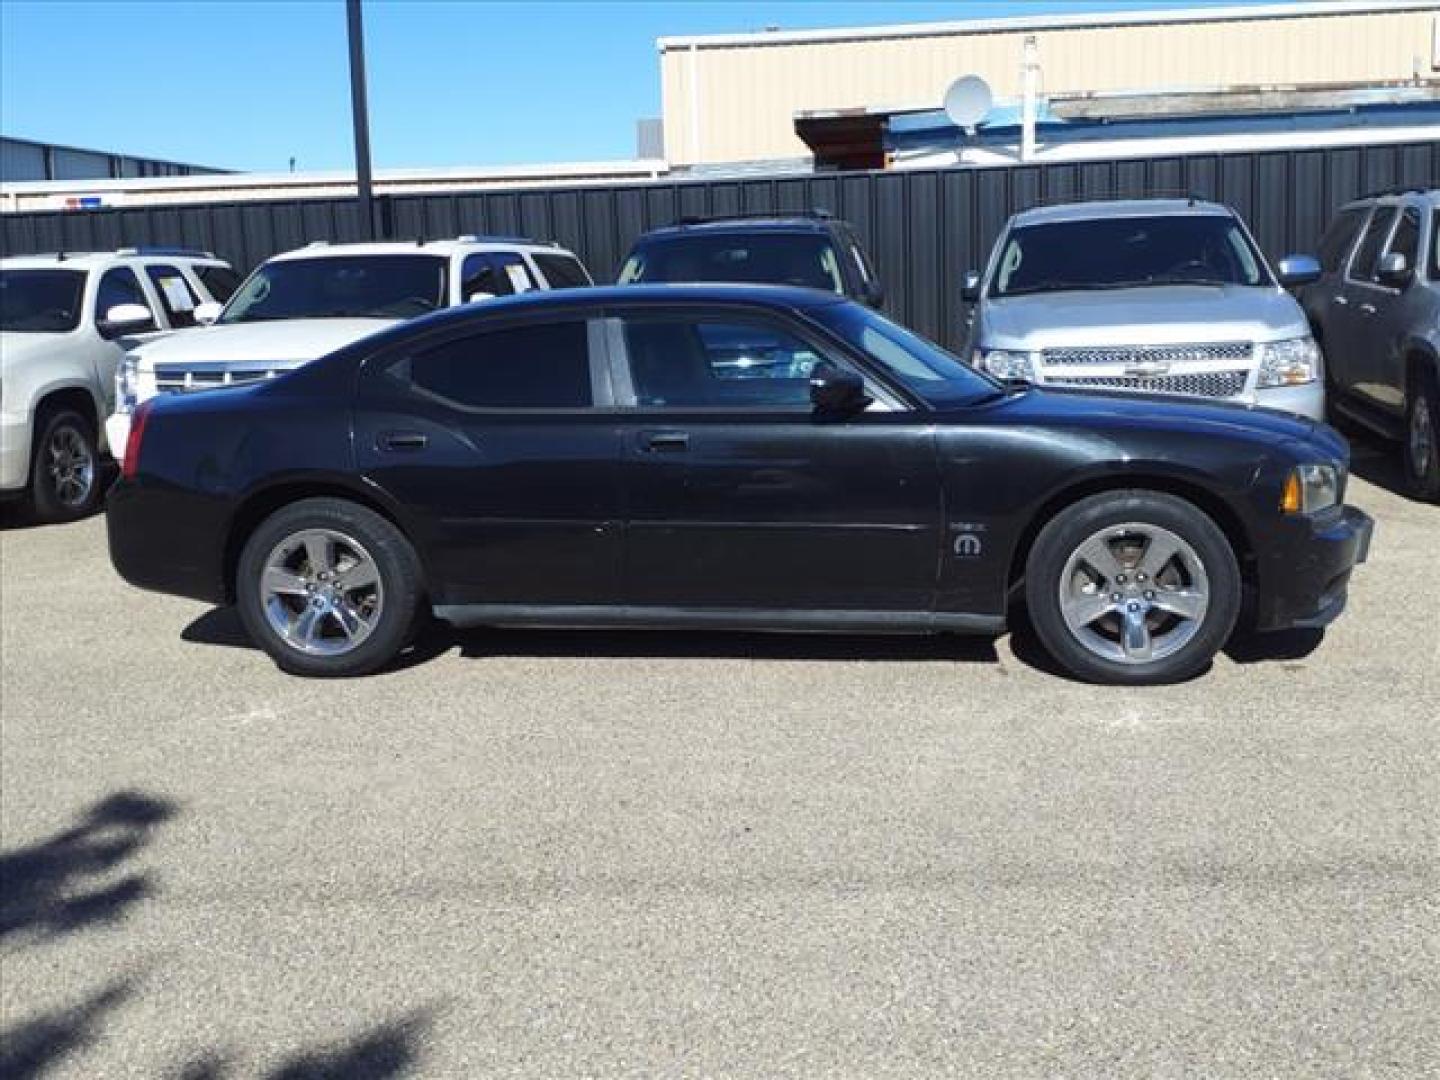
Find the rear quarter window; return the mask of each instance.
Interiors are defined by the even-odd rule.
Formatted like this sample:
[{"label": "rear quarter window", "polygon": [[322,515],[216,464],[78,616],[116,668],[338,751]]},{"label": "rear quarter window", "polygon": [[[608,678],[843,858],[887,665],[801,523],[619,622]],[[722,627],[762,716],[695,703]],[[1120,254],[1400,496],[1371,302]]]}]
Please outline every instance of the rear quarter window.
[{"label": "rear quarter window", "polygon": [[532,257],[552,289],[588,287],[594,283],[582,264],[576,259],[567,255],[532,253]]}]

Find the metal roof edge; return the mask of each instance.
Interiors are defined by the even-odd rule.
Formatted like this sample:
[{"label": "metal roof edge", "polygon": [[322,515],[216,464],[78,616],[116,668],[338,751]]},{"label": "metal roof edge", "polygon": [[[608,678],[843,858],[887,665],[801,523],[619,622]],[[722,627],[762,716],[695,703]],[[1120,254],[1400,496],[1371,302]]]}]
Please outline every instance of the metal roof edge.
[{"label": "metal roof edge", "polygon": [[1197,23],[1434,11],[1440,14],[1440,5],[1433,0],[1283,0],[1279,2],[1197,8],[1157,9],[1134,11],[1098,11],[967,20],[786,31],[757,31],[722,34],[669,36],[656,39],[658,52],[732,47],[803,44],[1010,32]]}]

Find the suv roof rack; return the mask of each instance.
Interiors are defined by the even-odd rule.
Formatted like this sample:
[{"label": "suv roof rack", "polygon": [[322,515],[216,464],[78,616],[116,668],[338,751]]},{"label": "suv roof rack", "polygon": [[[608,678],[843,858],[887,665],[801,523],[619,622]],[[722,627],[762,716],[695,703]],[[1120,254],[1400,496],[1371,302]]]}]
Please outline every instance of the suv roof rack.
[{"label": "suv roof rack", "polygon": [[680,226],[706,224],[729,221],[806,219],[821,220],[833,220],[834,216],[829,210],[821,208],[813,208],[806,210],[788,210],[754,211],[716,215],[682,216],[675,223]]},{"label": "suv roof rack", "polygon": [[1366,199],[1408,194],[1423,194],[1433,189],[1420,185],[1399,185],[1369,192],[1356,196],[1353,201]]},{"label": "suv roof rack", "polygon": [[1219,202],[1215,197],[1189,190],[1173,189],[1158,189],[1139,194],[1117,194],[1089,195],[1082,193],[1072,193],[1039,199],[1022,208],[1018,212],[1028,209],[1044,208],[1083,203],[1126,202],[1156,200],[1182,200],[1194,205],[1200,202]]},{"label": "suv roof rack", "polygon": [[537,246],[559,247],[558,242],[553,240],[537,240],[530,237],[519,235],[487,234],[467,234],[460,235],[455,238],[456,242],[471,243],[508,243],[527,244]]},{"label": "suv roof rack", "polygon": [[213,253],[202,249],[177,246],[157,245],[138,245],[118,248],[115,253],[124,256],[153,255],[179,257],[208,258],[215,258]]}]

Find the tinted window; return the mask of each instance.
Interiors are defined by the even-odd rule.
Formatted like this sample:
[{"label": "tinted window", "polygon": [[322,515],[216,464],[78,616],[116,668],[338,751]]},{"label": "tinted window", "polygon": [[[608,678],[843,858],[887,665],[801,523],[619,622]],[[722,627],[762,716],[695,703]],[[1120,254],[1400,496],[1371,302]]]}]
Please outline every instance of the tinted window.
[{"label": "tinted window", "polygon": [[219,321],[230,323],[306,318],[410,318],[446,306],[446,260],[432,255],[373,255],[369,256],[339,256],[282,260],[263,265],[235,294]]},{"label": "tinted window", "polygon": [[198,296],[180,271],[173,266],[151,265],[146,267],[146,271],[168,317],[171,326],[177,328],[196,326],[194,308],[199,302]]},{"label": "tinted window", "polygon": [[1417,264],[1420,224],[1420,215],[1417,209],[1411,207],[1404,210],[1388,248],[1389,252],[1405,255],[1408,268],[1415,268]]},{"label": "tinted window", "polygon": [[515,327],[458,339],[401,361],[391,374],[424,391],[460,405],[473,408],[584,408],[593,403],[585,322],[579,321]]},{"label": "tinted window", "polygon": [[641,407],[670,408],[743,408],[810,409],[809,374],[822,357],[815,347],[788,331],[761,321],[675,317],[639,317],[625,319],[625,338],[636,399]]},{"label": "tinted window", "polygon": [[41,269],[0,269],[0,330],[15,332],[65,332],[74,329],[80,322],[86,273],[80,271]]},{"label": "tinted window", "polygon": [[227,267],[207,265],[196,265],[195,270],[201,282],[214,300],[222,304],[229,300],[241,283],[240,276]]},{"label": "tinted window", "polygon": [[843,294],[843,283],[835,250],[826,237],[808,234],[760,233],[747,235],[688,235],[644,243],[632,253],[620,275],[620,283],[735,282],[794,285]]},{"label": "tinted window", "polygon": [[553,289],[584,287],[593,284],[589,274],[578,260],[567,255],[553,254],[532,254],[533,258]]},{"label": "tinted window", "polygon": [[1318,257],[1323,269],[1327,272],[1334,272],[1339,270],[1351,248],[1368,210],[1363,207],[1355,207],[1341,212],[1326,231],[1319,244]]},{"label": "tinted window", "polygon": [[1395,217],[1395,209],[1388,207],[1377,208],[1377,209],[1351,262],[1349,276],[1357,280],[1372,280],[1378,257]]},{"label": "tinted window", "polygon": [[898,382],[936,406],[964,404],[992,397],[999,392],[999,385],[939,346],[891,321],[873,310],[854,303],[834,303],[814,307],[805,313],[886,369]]},{"label": "tinted window", "polygon": [[1232,216],[1214,214],[1196,215],[1179,214],[1143,217],[1122,217],[1042,223],[1017,227],[1008,236],[990,290],[991,295],[1008,296],[1074,289],[1135,287],[1180,284],[1225,284],[1258,285],[1268,281],[1257,253]]},{"label": "tinted window", "polygon": [[[134,304],[152,310],[138,279],[130,268],[120,267],[106,271],[99,284],[96,305],[96,322],[103,322],[111,309],[119,305]],[[130,333],[154,328],[153,318],[148,327],[144,325],[126,328]]]},{"label": "tinted window", "polygon": [[462,281],[461,294],[466,302],[480,293],[479,298],[506,296],[533,290],[538,286],[523,259],[514,253],[481,253],[467,256],[462,264]]}]

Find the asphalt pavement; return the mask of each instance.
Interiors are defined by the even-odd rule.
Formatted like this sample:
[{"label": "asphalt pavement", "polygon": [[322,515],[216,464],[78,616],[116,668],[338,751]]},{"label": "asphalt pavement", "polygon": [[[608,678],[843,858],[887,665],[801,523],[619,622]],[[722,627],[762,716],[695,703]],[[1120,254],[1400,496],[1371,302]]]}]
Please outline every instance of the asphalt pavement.
[{"label": "asphalt pavement", "polygon": [[1440,1073],[1440,510],[1395,495],[1390,461],[1362,450],[1351,498],[1380,521],[1370,562],[1355,575],[1351,609],[1331,631],[1238,647],[1193,683],[1149,691],[1073,684],[1035,665],[1033,646],[1016,642],[515,630],[432,636],[400,669],[368,679],[327,683],[288,678],[248,645],[231,613],[128,588],[109,569],[102,521],[0,532],[0,1069],[4,1077],[440,1077],[1419,1076]]}]

